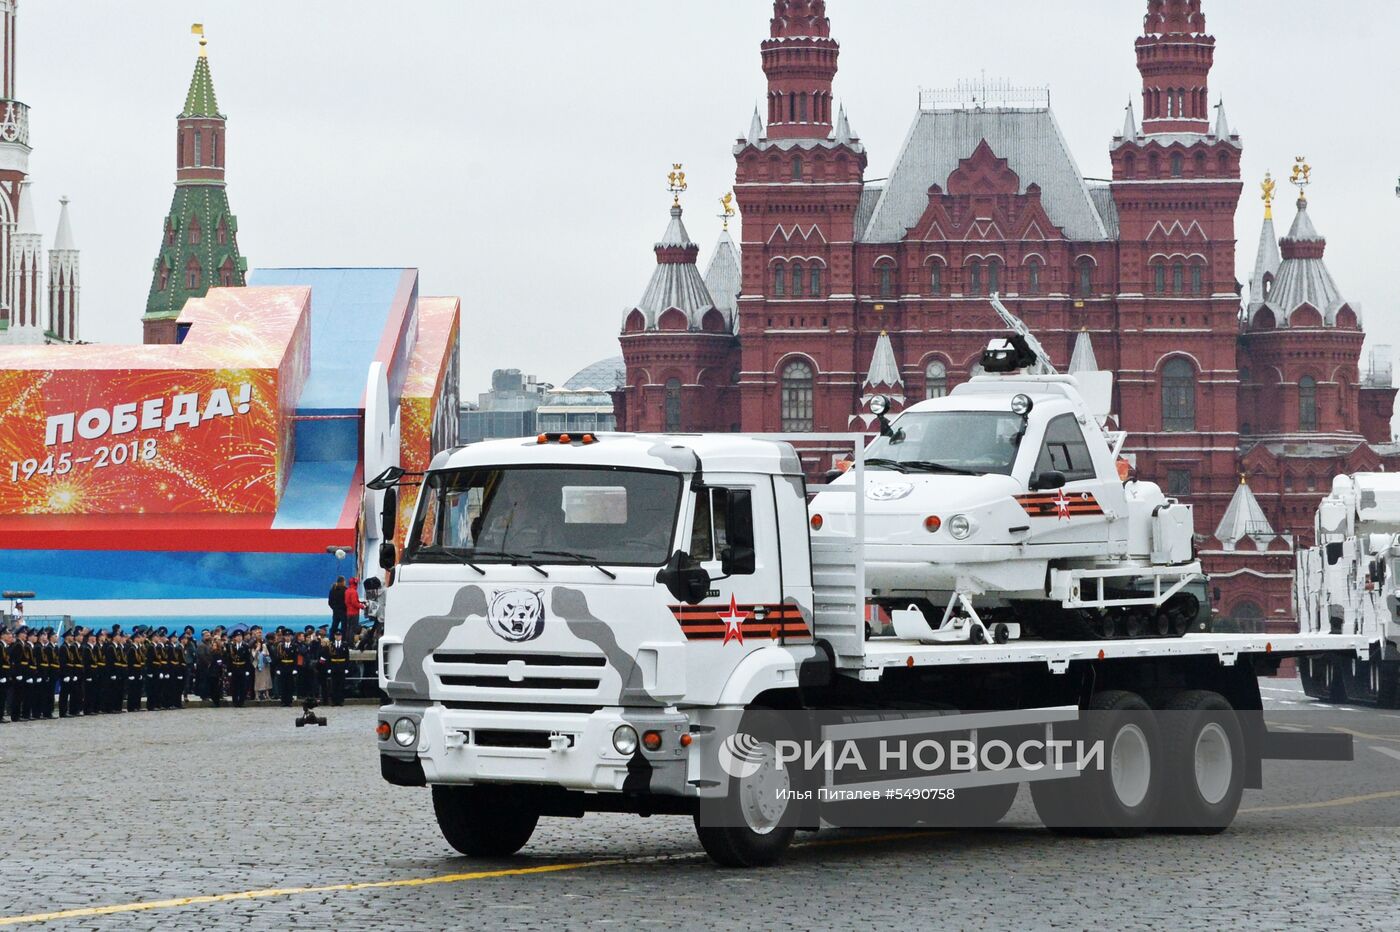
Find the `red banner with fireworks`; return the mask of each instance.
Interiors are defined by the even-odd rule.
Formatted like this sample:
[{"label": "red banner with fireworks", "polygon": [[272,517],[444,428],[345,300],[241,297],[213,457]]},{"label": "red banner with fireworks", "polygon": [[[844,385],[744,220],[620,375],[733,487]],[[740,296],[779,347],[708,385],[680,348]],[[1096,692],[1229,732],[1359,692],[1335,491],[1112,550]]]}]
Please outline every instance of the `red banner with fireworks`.
[{"label": "red banner with fireworks", "polygon": [[275,511],[290,459],[291,413],[308,371],[307,293],[304,289],[215,289],[206,300],[191,302],[181,320],[191,324],[185,343],[177,346],[73,346],[59,354],[46,347],[12,347],[0,352],[0,515],[269,514]]}]

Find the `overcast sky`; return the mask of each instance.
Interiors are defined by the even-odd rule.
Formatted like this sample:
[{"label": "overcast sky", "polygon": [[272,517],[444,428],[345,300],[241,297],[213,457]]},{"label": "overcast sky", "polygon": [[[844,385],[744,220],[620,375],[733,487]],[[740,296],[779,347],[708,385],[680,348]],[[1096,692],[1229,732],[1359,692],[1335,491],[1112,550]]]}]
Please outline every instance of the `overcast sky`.
[{"label": "overcast sky", "polygon": [[[640,297],[655,260],[649,250],[666,225],[665,174],[672,160],[685,162],[691,184],[686,221],[706,260],[719,228],[716,199],[734,183],[731,147],[765,90],[758,52],[772,6],[764,0],[537,2],[330,0],[20,0],[18,97],[32,105],[32,177],[46,243],[51,243],[60,194],[68,194],[83,265],[83,339],[139,343],[142,313],[174,178],[174,133],[196,53],[189,24],[204,21],[220,107],[229,117],[229,187],[242,250],[252,268],[293,265],[399,265],[420,267],[423,293],[460,295],[463,301],[463,396],[486,389],[492,368],[517,367],[557,383],[599,358],[615,355],[622,312]],[[1219,39],[1211,86],[1245,145],[1238,276],[1247,282],[1262,219],[1257,184],[1267,168],[1282,179],[1299,153],[1314,165],[1310,214],[1329,242],[1327,259],[1344,295],[1360,306],[1373,343],[1397,326],[1400,138],[1394,95],[1400,80],[1393,42],[1400,29],[1400,5],[1390,0],[1204,0],[1209,30]],[[1124,105],[1140,86],[1133,53],[1146,0],[828,0],[834,35],[843,47],[836,90],[870,153],[869,178],[886,176],[916,111],[918,90],[979,76],[1051,88],[1053,108],[1083,175],[1103,178]],[[1292,189],[1281,185],[1280,235],[1293,220]]]}]

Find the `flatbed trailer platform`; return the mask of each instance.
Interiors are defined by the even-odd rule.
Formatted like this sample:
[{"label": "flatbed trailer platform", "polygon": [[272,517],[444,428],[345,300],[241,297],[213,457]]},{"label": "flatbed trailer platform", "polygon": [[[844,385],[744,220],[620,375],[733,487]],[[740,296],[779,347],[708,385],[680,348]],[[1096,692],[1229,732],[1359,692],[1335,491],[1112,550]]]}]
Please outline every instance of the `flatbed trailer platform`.
[{"label": "flatbed trailer platform", "polygon": [[1281,660],[1288,657],[1324,653],[1345,653],[1364,660],[1372,650],[1373,640],[1363,635],[1307,634],[1245,634],[1199,633],[1172,639],[1115,639],[1075,641],[1025,639],[1001,644],[929,644],[892,637],[873,637],[866,641],[862,655],[839,666],[846,673],[856,673],[862,681],[878,680],[886,669],[910,667],[1015,664],[1043,664],[1053,673],[1065,673],[1073,661],[1138,660],[1156,658],[1215,656],[1223,666],[1233,666],[1242,655]]}]

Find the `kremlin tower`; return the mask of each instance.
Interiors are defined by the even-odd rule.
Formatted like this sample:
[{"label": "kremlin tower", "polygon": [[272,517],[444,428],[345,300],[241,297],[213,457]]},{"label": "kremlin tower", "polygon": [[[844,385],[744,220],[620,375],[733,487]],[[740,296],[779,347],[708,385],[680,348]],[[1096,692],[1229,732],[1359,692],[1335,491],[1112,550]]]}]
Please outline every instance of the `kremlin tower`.
[{"label": "kremlin tower", "polygon": [[183,110],[178,118],[177,145],[177,181],[171,207],[165,221],[162,244],[154,264],[152,284],[143,321],[144,342],[148,344],[178,343],[177,319],[188,298],[205,296],[211,286],[244,286],[247,263],[238,251],[237,222],[229,207],[225,179],[226,155],[226,117],[219,112],[207,55],[207,45],[202,26],[194,26],[201,47]]},{"label": "kremlin tower", "polygon": [[43,237],[37,226],[28,179],[30,149],[28,106],[15,98],[17,0],[0,0],[0,344],[77,343],[79,320],[78,256],[68,217],[67,198],[63,198],[57,241],[49,256],[50,286],[45,290]]}]

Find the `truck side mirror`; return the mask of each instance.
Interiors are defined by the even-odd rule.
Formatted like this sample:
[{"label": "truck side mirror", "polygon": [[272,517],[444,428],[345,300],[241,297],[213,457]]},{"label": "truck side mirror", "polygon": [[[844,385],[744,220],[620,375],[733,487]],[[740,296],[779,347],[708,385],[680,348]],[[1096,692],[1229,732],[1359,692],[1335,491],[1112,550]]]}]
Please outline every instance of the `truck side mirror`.
[{"label": "truck side mirror", "polygon": [[392,569],[396,565],[397,559],[396,547],[392,541],[387,540],[380,543],[378,560],[381,568],[387,571]]},{"label": "truck side mirror", "polygon": [[383,494],[383,506],[381,518],[382,539],[386,541],[393,540],[396,534],[396,527],[398,508],[398,490],[394,487],[388,487]]},{"label": "truck side mirror", "polygon": [[1035,474],[1031,479],[1030,491],[1042,491],[1057,490],[1063,488],[1066,483],[1066,477],[1061,471],[1047,470]]},{"label": "truck side mirror", "polygon": [[1334,542],[1326,544],[1325,549],[1326,557],[1328,565],[1335,565],[1341,558],[1343,554],[1343,542]]},{"label": "truck side mirror", "polygon": [[657,573],[656,580],[666,586],[669,592],[677,601],[692,605],[698,604],[704,600],[710,585],[710,577],[703,567],[696,565],[684,551],[677,550]]}]

